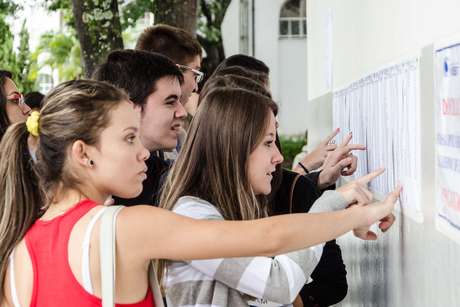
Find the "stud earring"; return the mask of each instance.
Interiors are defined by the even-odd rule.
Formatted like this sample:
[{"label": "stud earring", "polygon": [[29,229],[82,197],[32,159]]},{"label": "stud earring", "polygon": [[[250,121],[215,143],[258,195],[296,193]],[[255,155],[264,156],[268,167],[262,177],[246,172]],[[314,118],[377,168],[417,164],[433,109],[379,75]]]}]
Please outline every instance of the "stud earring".
[{"label": "stud earring", "polygon": [[89,159],[87,162],[87,163],[89,167],[93,167],[95,165],[93,160]]}]

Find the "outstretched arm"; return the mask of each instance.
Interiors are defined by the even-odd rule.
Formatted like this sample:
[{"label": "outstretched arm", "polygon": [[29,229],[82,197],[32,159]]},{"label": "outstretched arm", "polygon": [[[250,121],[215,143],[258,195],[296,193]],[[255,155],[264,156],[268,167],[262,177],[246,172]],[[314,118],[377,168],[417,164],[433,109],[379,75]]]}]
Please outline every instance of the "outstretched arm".
[{"label": "outstretched arm", "polygon": [[298,214],[279,216],[252,221],[204,221],[183,217],[163,209],[147,206],[136,206],[123,209],[120,213],[117,225],[117,243],[120,248],[130,251],[145,259],[170,259],[174,260],[193,259],[204,259],[252,256],[257,255],[263,255],[268,256],[285,253],[326,242],[360,226],[369,225],[385,217],[393,210],[394,204],[399,195],[399,189],[389,195],[385,201],[367,206],[355,206],[351,208],[330,213]]},{"label": "outstretched arm", "polygon": [[139,257],[146,259],[169,259],[173,260],[194,259],[204,259],[253,256],[258,255],[270,256],[304,248],[332,239],[352,229],[366,219],[361,206],[330,213],[312,214],[295,214],[288,216],[280,216],[252,221],[210,221],[196,220],[178,215],[166,210],[149,206],[135,206],[122,209],[118,217],[117,228],[117,243],[121,248],[138,253]]}]

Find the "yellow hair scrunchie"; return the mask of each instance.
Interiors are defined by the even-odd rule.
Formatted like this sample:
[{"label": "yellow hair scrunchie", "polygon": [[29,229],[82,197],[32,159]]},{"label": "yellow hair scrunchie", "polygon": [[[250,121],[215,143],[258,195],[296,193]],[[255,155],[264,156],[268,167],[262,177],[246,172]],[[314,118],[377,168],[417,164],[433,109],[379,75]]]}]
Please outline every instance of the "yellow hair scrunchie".
[{"label": "yellow hair scrunchie", "polygon": [[38,137],[39,135],[39,123],[40,113],[37,111],[33,111],[29,116],[27,119],[26,124],[27,129],[29,133],[33,136]]}]

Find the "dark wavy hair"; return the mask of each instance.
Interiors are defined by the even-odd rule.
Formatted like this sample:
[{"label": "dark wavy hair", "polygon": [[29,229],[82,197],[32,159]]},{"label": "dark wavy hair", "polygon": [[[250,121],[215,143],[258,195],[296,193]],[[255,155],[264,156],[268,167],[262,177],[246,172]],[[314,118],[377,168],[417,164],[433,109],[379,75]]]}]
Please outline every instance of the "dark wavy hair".
[{"label": "dark wavy hair", "polygon": [[4,70],[0,70],[0,140],[1,140],[6,130],[10,124],[11,124],[6,110],[7,98],[4,86],[7,79],[12,79],[12,73],[8,71]]}]

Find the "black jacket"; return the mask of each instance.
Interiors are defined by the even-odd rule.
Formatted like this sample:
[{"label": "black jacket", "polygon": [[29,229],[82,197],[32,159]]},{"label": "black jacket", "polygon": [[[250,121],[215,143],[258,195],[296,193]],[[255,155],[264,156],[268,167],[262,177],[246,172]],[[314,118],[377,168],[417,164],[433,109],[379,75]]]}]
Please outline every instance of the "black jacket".
[{"label": "black jacket", "polygon": [[[347,293],[348,288],[346,276],[347,273],[343,261],[340,246],[333,240],[326,243],[324,247],[321,259],[311,276],[313,281],[304,286],[300,293],[304,306],[329,306],[337,303],[343,300]],[[317,189],[317,184],[319,173],[312,173],[305,176],[300,176],[296,183],[292,199],[292,213],[301,213],[308,212],[315,201],[323,192]],[[283,175],[281,185],[274,198],[272,210],[272,215],[285,214],[290,213],[289,202],[290,192],[292,184],[297,174],[291,171],[283,169]]]}]

